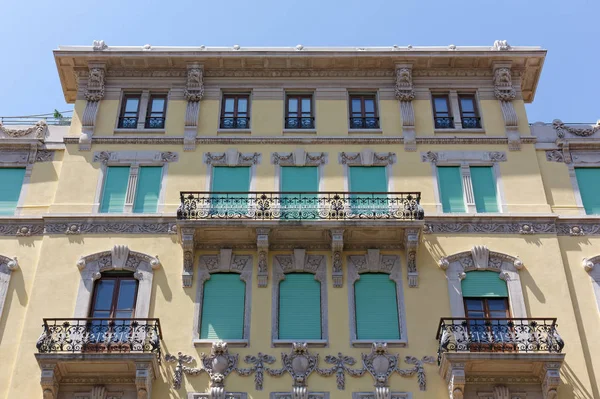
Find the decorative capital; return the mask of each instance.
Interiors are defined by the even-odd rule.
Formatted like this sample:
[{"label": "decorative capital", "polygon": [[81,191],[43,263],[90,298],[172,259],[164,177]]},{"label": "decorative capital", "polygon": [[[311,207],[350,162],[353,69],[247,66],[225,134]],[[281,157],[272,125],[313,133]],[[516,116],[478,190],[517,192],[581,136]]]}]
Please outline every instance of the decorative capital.
[{"label": "decorative capital", "polygon": [[105,68],[97,66],[89,67],[89,73],[88,78],[87,87],[84,93],[86,100],[93,102],[102,100],[104,96],[105,92]]},{"label": "decorative capital", "polygon": [[190,102],[198,102],[203,98],[204,90],[203,74],[204,74],[203,68],[196,64],[188,65],[187,75],[187,79],[186,88],[184,92],[185,98]]},{"label": "decorative capital", "polygon": [[400,101],[411,101],[415,98],[415,94],[413,86],[412,73],[412,68],[405,66],[396,66],[396,79],[395,94],[396,98]]},{"label": "decorative capital", "polygon": [[516,97],[516,92],[513,86],[512,81],[511,69],[509,67],[501,66],[494,69],[494,94],[497,99],[501,101],[513,101]]}]

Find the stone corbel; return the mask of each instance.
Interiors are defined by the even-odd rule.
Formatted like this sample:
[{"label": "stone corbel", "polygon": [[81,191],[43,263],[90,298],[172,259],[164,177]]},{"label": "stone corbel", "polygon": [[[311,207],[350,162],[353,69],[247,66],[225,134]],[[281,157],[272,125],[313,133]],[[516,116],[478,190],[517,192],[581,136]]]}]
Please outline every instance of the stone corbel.
[{"label": "stone corbel", "polygon": [[398,64],[396,67],[396,80],[395,95],[400,103],[400,109],[402,120],[403,137],[404,141],[404,147],[406,151],[416,151],[416,136],[414,110],[412,102],[415,97],[415,92],[413,87],[412,70],[412,64]]},{"label": "stone corbel", "polygon": [[257,279],[259,288],[263,288],[267,287],[268,283],[268,259],[269,243],[268,239],[270,229],[266,228],[257,228],[256,232],[257,236],[258,264]]},{"label": "stone corbel", "polygon": [[61,377],[59,369],[55,363],[48,363],[46,364],[41,364],[41,379],[40,383],[42,388],[43,396],[44,399],[58,399],[59,384]]},{"label": "stone corbel", "polygon": [[558,399],[558,387],[560,384],[560,373],[561,363],[556,363],[546,362],[540,375],[540,379],[542,382],[542,393],[544,399]]},{"label": "stone corbel", "polygon": [[195,247],[194,240],[195,228],[181,228],[181,241],[183,252],[183,272],[182,277],[183,283],[183,287],[191,287],[193,282],[194,270],[194,253]]},{"label": "stone corbel", "polygon": [[136,376],[135,380],[137,392],[137,399],[151,399],[152,383],[154,375],[151,363],[147,362],[136,362]]},{"label": "stone corbel", "polygon": [[332,279],[334,288],[339,288],[343,287],[343,266],[342,253],[344,244],[343,241],[343,237],[344,229],[334,229],[330,231],[331,238],[332,260]]},{"label": "stone corbel", "polygon": [[452,365],[446,377],[446,381],[448,386],[449,396],[450,399],[463,399],[464,395],[466,380],[465,375],[464,364],[457,363]]},{"label": "stone corbel", "polygon": [[406,229],[404,237],[404,245],[407,258],[407,271],[408,281],[409,287],[413,288],[418,287],[417,255],[417,251],[419,242],[419,229]]},{"label": "stone corbel", "polygon": [[196,147],[196,138],[197,134],[200,103],[204,93],[203,68],[200,64],[192,63],[187,66],[187,81],[184,95],[187,101],[187,105],[185,118],[184,139],[184,151],[193,151]]},{"label": "stone corbel", "polygon": [[79,139],[79,147],[80,151],[87,151],[91,150],[92,138],[94,131],[100,102],[103,98],[105,93],[105,77],[106,73],[105,64],[97,62],[88,64],[89,70],[87,84],[84,95],[87,101],[82,118],[82,132]]},{"label": "stone corbel", "polygon": [[107,391],[105,386],[103,385],[98,385],[93,387],[90,393],[90,399],[106,399],[107,395]]},{"label": "stone corbel", "polygon": [[508,139],[508,146],[510,151],[520,150],[521,146],[521,138],[518,129],[518,118],[512,102],[516,97],[516,91],[513,86],[511,70],[511,64],[505,62],[499,63],[493,63],[494,81],[494,94],[500,104],[505,124],[506,132]]}]

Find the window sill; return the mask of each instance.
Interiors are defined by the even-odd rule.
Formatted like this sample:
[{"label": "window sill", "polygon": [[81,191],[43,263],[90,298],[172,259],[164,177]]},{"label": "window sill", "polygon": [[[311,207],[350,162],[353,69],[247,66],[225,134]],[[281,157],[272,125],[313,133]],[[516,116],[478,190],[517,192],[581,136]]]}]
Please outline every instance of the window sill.
[{"label": "window sill", "polygon": [[380,128],[378,129],[349,129],[349,134],[382,134],[383,132],[384,131]]},{"label": "window sill", "polygon": [[449,129],[436,129],[435,128],[434,133],[478,133],[482,134],[486,132],[483,128],[475,129],[463,129],[451,128]]},{"label": "window sill", "polygon": [[251,129],[218,129],[217,132],[217,134],[251,134]]},{"label": "window sill", "polygon": [[[222,340],[203,339],[193,339],[193,343],[195,347],[208,347],[212,346],[213,343],[221,341]],[[229,347],[247,347],[249,343],[248,340],[244,339],[235,339],[231,340],[223,340],[227,343]]]},{"label": "window sill", "polygon": [[164,134],[166,130],[164,129],[130,129],[118,128],[114,130],[115,135],[116,134],[129,133],[145,133],[160,134]]},{"label": "window sill", "polygon": [[283,129],[283,134],[310,134],[312,135],[317,134],[317,130],[315,129]]},{"label": "window sill", "polygon": [[326,347],[328,344],[327,340],[303,340],[299,339],[293,340],[281,340],[277,339],[279,340],[273,340],[272,342],[272,346],[275,347],[288,347],[297,342],[302,342],[307,344],[311,347]]},{"label": "window sill", "polygon": [[407,347],[407,340],[391,340],[379,339],[377,340],[352,340],[350,344],[354,347],[362,348],[371,347],[375,343],[381,342],[385,342],[389,347]]}]

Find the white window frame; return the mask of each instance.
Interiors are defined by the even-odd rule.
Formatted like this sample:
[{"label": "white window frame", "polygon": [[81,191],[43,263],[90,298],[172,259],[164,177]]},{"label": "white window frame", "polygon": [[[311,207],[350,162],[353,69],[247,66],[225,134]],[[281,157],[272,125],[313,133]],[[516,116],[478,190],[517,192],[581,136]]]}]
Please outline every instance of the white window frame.
[{"label": "white window frame", "polygon": [[126,166],[130,168],[124,208],[122,213],[111,213],[114,214],[124,214],[129,215],[133,214],[134,203],[137,191],[137,186],[139,175],[139,167],[150,166],[157,166],[162,167],[161,182],[157,207],[157,212],[148,214],[136,213],[136,215],[150,215],[161,214],[164,209],[166,193],[166,179],[168,171],[168,163],[178,161],[178,154],[173,152],[135,151],[109,152],[104,151],[102,152],[95,152],[93,162],[101,162],[100,175],[98,180],[92,214],[110,215],[104,213],[100,213],[101,199],[102,201],[105,180],[107,175],[107,168],[113,166]]},{"label": "white window frame", "polygon": [[[166,89],[141,90],[129,89],[122,89],[119,98],[118,111],[114,129],[116,133],[138,132],[153,133],[164,133],[166,130],[167,115],[171,94],[170,90]],[[146,129],[145,125],[149,102],[150,99],[153,94],[158,95],[166,95],[165,114],[165,128],[159,129]],[[126,95],[134,95],[139,93],[140,97],[140,101],[137,125],[135,129],[127,128],[119,128],[119,118],[120,120],[124,100]]]},{"label": "white window frame", "polygon": [[498,208],[498,213],[504,213],[508,212],[504,192],[502,178],[500,171],[499,162],[506,162],[506,153],[497,151],[491,152],[467,151],[446,151],[444,152],[428,152],[420,154],[423,162],[430,162],[432,166],[432,175],[434,182],[434,196],[437,213],[447,215],[443,210],[439,185],[438,167],[443,166],[449,166],[460,167],[461,177],[462,177],[463,199],[465,206],[466,214],[491,215],[496,214],[489,212],[477,213],[476,208],[470,169],[471,166],[485,166],[492,167],[493,177],[495,181],[496,193]]},{"label": "white window frame", "polygon": [[[442,133],[451,132],[457,130],[466,133],[482,133],[485,131],[479,91],[471,89],[442,90],[430,89],[430,102],[432,113],[434,133]],[[474,96],[475,105],[480,119],[481,128],[472,129],[462,128],[462,117],[460,109],[459,98],[460,95],[470,95]],[[435,127],[435,118],[433,102],[433,96],[447,96],[451,115],[453,119],[454,128],[445,129]]]}]

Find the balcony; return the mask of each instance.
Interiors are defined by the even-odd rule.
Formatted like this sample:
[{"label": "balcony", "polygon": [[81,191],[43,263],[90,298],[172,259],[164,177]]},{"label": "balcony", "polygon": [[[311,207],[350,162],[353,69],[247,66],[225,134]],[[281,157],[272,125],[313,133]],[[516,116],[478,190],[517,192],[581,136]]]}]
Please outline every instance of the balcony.
[{"label": "balcony", "polygon": [[153,116],[151,117],[147,117],[145,123],[145,128],[148,129],[164,129],[165,127],[165,117],[159,117]]},{"label": "balcony", "polygon": [[556,318],[441,318],[436,337],[439,343],[438,352],[438,362],[441,375],[454,386],[449,386],[450,392],[458,388],[466,396],[475,393],[475,386],[469,387],[469,381],[484,381],[493,374],[495,381],[504,381],[517,384],[520,376],[537,385],[537,391],[556,389],[548,381],[555,381],[565,356],[562,352],[565,345],[558,332]]},{"label": "balcony", "polygon": [[220,125],[220,129],[249,129],[250,127],[249,123],[250,117],[221,117]]},{"label": "balcony", "polygon": [[436,129],[453,129],[454,127],[454,118],[445,116],[444,117],[440,116],[436,116],[434,119],[434,124]]},{"label": "balcony", "polygon": [[461,118],[462,128],[465,129],[481,129],[481,118],[479,117],[470,117],[462,116]]},{"label": "balcony", "polygon": [[301,117],[285,117],[285,129],[315,129],[314,121],[314,117],[308,117],[305,116]]},{"label": "balcony", "polygon": [[137,129],[138,117],[136,116],[127,116],[123,117],[119,117],[118,126],[118,128],[123,129]]},{"label": "balcony", "polygon": [[379,117],[350,117],[350,129],[379,129],[380,127],[379,121]]}]

